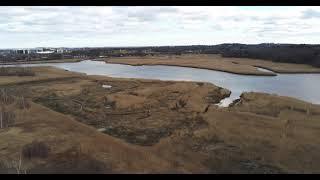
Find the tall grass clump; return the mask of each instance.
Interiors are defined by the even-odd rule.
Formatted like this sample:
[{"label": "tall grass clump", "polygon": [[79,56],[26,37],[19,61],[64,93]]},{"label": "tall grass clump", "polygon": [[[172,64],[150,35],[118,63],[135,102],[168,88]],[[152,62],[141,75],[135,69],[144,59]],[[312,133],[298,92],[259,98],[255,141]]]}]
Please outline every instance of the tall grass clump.
[{"label": "tall grass clump", "polygon": [[22,149],[22,154],[25,159],[38,158],[44,158],[48,157],[50,150],[49,146],[46,143],[37,141],[34,141],[29,144],[26,144]]},{"label": "tall grass clump", "polygon": [[32,68],[24,67],[0,67],[0,76],[33,76],[36,74],[30,69]]},{"label": "tall grass clump", "polygon": [[0,111],[0,129],[6,128],[12,126],[15,122],[15,115],[12,111],[6,110],[7,109],[3,106],[1,106]]}]

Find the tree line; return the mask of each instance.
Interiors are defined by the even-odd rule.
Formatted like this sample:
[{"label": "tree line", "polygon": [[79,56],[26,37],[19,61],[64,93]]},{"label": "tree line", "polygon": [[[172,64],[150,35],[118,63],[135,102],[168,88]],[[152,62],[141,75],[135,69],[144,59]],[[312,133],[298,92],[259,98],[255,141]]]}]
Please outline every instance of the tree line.
[{"label": "tree line", "polygon": [[247,44],[240,44],[234,43],[232,44],[206,45],[176,46],[160,46],[138,47],[110,47],[88,48],[75,49],[68,53],[59,54],[41,55],[36,54],[30,55],[22,55],[0,56],[0,61],[32,60],[41,59],[51,60],[55,59],[72,58],[85,57],[89,58],[108,57],[133,56],[141,56],[165,54],[169,55],[194,54],[220,54],[224,57],[250,58],[267,60],[277,62],[282,62],[303,64],[307,64],[320,67],[320,45],[300,44],[275,44],[269,43],[249,45]]}]

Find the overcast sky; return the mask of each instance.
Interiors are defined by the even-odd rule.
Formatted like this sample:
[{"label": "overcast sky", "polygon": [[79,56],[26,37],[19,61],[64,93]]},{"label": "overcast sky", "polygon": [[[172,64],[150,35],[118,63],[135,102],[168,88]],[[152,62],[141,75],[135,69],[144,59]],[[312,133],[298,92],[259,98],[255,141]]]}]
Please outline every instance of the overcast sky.
[{"label": "overcast sky", "polygon": [[179,7],[169,6],[151,7],[153,6],[125,7],[65,7],[61,6],[57,7],[2,7],[0,9],[0,48],[26,48],[47,46],[56,47],[74,47],[115,46],[147,46],[170,45],[196,45],[200,44],[207,45],[226,43],[302,43],[319,44],[320,40],[320,7],[270,7],[245,7],[241,6],[233,7],[219,7],[183,6]]}]

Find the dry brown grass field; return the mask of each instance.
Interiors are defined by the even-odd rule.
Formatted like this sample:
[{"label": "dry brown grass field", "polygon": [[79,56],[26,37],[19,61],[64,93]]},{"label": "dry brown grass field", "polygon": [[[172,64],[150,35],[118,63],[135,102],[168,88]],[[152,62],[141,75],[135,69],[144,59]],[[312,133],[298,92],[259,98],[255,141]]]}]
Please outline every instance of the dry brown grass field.
[{"label": "dry brown grass field", "polygon": [[205,54],[197,55],[190,55],[186,54],[177,56],[173,55],[167,56],[163,55],[159,56],[133,57],[127,57],[111,58],[106,60],[107,63],[113,63],[133,65],[167,65],[188,67],[199,68],[222,71],[231,73],[247,75],[275,75],[274,73],[268,72],[259,71],[256,67],[261,67],[279,73],[320,73],[320,69],[309,65],[298,64],[282,63],[276,63],[274,62],[256,59],[240,58],[230,58],[222,57],[219,55],[209,55]]},{"label": "dry brown grass field", "polygon": [[[243,93],[240,99],[227,108],[221,108],[214,104],[231,94],[228,90],[208,83],[192,82],[181,82],[116,78],[98,76],[91,76],[48,67],[31,67],[36,76],[0,76],[0,120],[10,119],[8,126],[0,128],[0,173],[191,173],[320,173],[320,139],[320,106],[301,101],[296,99],[261,93]],[[112,87],[105,88],[101,85],[108,85]]]}]

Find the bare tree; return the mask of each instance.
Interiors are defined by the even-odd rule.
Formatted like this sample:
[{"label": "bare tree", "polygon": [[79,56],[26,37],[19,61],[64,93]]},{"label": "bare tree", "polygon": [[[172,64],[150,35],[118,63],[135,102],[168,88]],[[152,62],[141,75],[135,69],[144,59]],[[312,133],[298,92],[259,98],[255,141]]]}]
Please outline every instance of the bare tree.
[{"label": "bare tree", "polygon": [[4,125],[3,120],[3,113],[2,113],[4,110],[4,106],[1,107],[0,118],[0,128],[1,130],[4,126],[3,123]]},{"label": "bare tree", "polygon": [[17,100],[17,104],[19,109],[26,109],[30,108],[30,104],[29,103],[25,98],[24,96],[20,96],[22,97],[18,97]]},{"label": "bare tree", "polygon": [[23,167],[22,155],[20,152],[19,159],[15,160],[16,159],[8,160],[2,160],[0,163],[3,169],[4,167],[7,171],[8,173],[12,172],[9,170],[12,170],[16,172],[18,174],[27,174],[27,170],[24,168]]},{"label": "bare tree", "polygon": [[3,104],[7,105],[12,103],[14,100],[13,96],[9,95],[8,90],[4,88],[2,88],[0,94],[0,103]]}]

